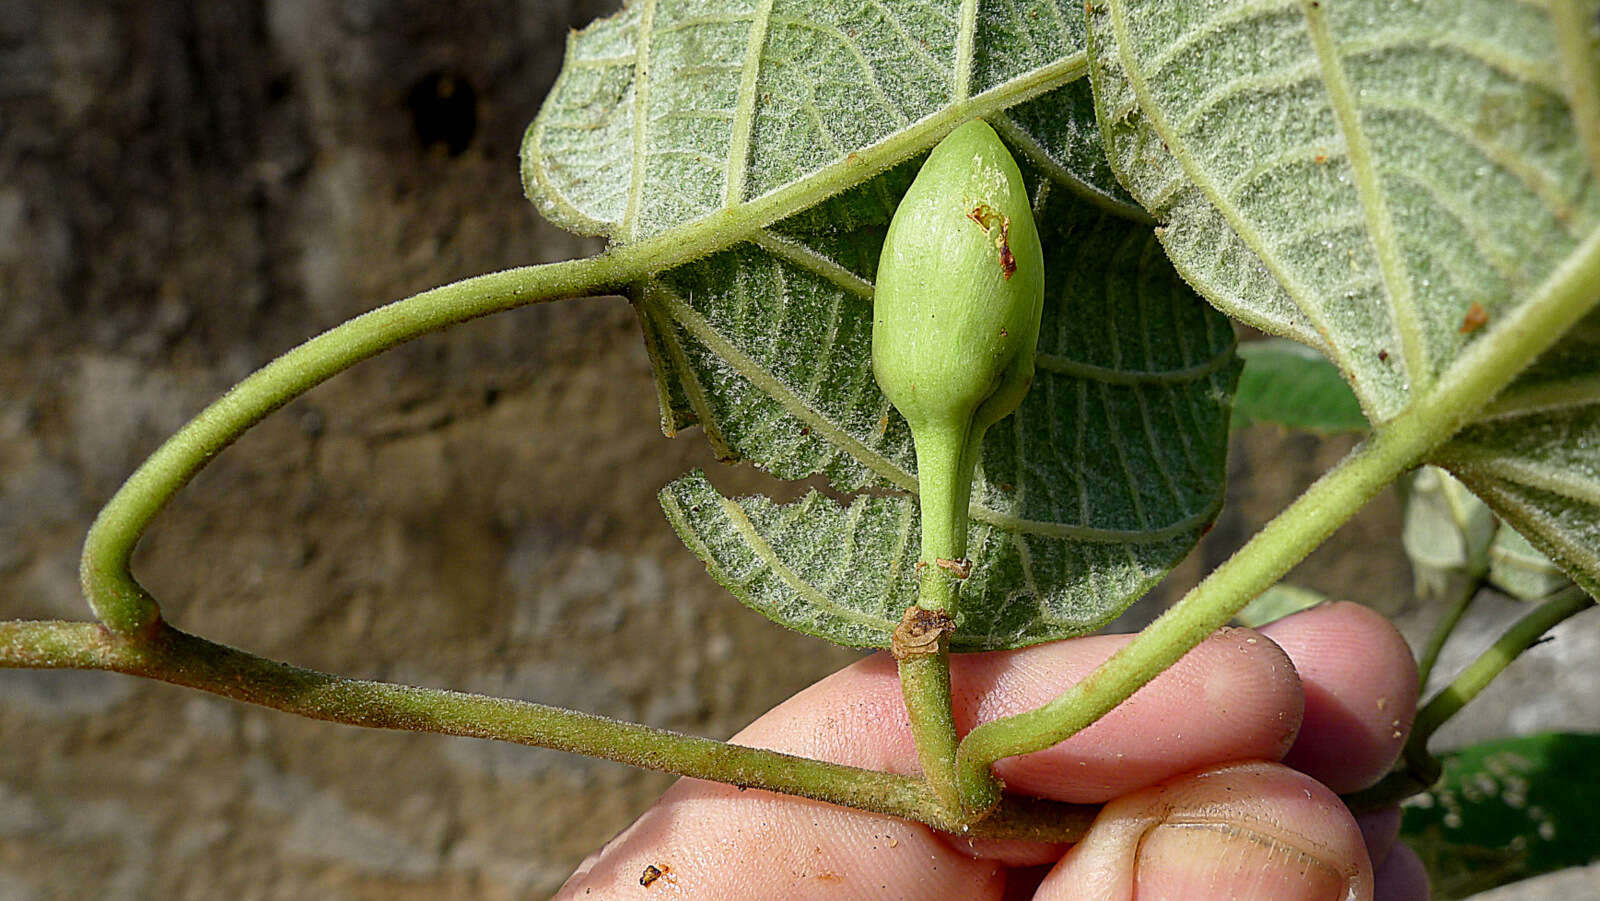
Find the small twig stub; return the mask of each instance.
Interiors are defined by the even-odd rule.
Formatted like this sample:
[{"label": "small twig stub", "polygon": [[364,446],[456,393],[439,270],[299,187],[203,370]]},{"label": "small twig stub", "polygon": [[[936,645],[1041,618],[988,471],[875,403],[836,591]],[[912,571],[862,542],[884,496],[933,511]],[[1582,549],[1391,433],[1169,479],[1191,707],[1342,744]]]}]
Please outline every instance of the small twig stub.
[{"label": "small twig stub", "polygon": [[940,639],[953,633],[955,629],[955,618],[945,611],[932,611],[913,604],[906,611],[892,636],[891,651],[896,660],[903,660],[911,657],[937,654],[940,649]]}]

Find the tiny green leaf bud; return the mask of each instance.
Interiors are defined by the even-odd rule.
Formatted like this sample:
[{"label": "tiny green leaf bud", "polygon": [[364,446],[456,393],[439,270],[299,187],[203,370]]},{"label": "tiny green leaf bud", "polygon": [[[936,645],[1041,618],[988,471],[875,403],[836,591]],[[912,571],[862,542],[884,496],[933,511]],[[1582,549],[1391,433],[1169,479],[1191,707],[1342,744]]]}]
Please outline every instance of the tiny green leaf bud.
[{"label": "tiny green leaf bud", "polygon": [[989,426],[1015,410],[1031,385],[1043,297],[1043,254],[1019,169],[990,126],[975,119],[956,129],[933,150],[893,216],[881,254],[874,301],[873,368],[880,387],[910,425],[916,445],[922,510],[924,583],[933,570],[944,574],[939,581],[963,578],[970,483],[983,435]]}]

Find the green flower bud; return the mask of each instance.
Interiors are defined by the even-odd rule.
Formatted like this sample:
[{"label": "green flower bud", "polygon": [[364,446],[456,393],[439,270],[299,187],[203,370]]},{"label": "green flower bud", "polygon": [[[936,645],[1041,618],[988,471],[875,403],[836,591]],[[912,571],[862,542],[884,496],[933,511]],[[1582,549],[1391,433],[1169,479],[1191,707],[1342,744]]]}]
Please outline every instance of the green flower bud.
[{"label": "green flower bud", "polygon": [[880,387],[910,425],[916,443],[923,519],[923,561],[962,578],[970,484],[982,437],[989,426],[1015,410],[1031,384],[1043,297],[1042,251],[1021,175],[1014,160],[988,124],[975,120],[956,129],[933,150],[893,216],[881,254],[874,301],[873,368]]}]

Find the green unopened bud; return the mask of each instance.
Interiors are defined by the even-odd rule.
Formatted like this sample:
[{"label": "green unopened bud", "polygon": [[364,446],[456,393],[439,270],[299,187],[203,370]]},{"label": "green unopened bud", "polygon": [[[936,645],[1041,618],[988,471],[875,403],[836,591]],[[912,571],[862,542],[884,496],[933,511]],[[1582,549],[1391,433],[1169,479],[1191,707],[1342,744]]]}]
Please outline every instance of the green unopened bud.
[{"label": "green unopened bud", "polygon": [[923,526],[923,563],[963,579],[967,515],[971,479],[985,430],[1016,409],[1031,384],[1043,297],[1043,254],[1018,165],[989,126],[976,120],[959,127],[935,147],[897,209],[886,236],[878,270],[874,306],[873,369],[881,389],[910,424],[917,451]]}]

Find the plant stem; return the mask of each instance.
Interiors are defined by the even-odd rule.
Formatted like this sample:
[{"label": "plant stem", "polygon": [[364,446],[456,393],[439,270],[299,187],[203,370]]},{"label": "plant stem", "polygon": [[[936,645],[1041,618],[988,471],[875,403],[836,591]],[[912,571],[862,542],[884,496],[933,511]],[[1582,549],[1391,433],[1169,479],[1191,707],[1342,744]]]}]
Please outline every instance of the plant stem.
[{"label": "plant stem", "polygon": [[1428,771],[1419,771],[1408,765],[1393,770],[1377,783],[1365,789],[1341,796],[1341,800],[1351,812],[1358,815],[1383,810],[1394,806],[1411,797],[1429,789],[1439,776],[1442,769],[1436,760]]},{"label": "plant stem", "polygon": [[982,434],[973,435],[970,420],[957,427],[941,428],[926,424],[914,432],[917,458],[918,499],[921,525],[920,578],[918,606],[926,610],[955,613],[962,578],[949,568],[964,559],[966,553],[971,487],[976,461],[974,443],[981,445]]},{"label": "plant stem", "polygon": [[161,621],[138,636],[120,635],[98,624],[49,621],[0,621],[0,667],[66,668],[107,670],[169,682],[307,717],[358,726],[496,739],[599,757],[643,768],[789,794],[917,821],[948,831],[975,836],[1057,842],[1075,841],[1085,831],[1097,808],[1028,799],[1011,799],[991,817],[971,828],[953,819],[922,780],[730,744],[523,701],[338,677],[277,662],[186,634]]},{"label": "plant stem", "polygon": [[[921,515],[921,550],[917,569],[920,581],[917,608],[955,616],[962,578],[949,568],[965,563],[971,483],[982,435],[960,430],[921,429],[915,435],[918,464],[918,496]],[[930,788],[952,815],[970,821],[977,816],[963,816],[957,790],[956,767],[957,733],[953,718],[949,663],[949,634],[940,632],[935,652],[897,658],[898,672],[918,760]]]},{"label": "plant stem", "polygon": [[1475,598],[1487,568],[1474,566],[1468,571],[1452,574],[1450,586],[1456,589],[1456,596],[1436,626],[1419,660],[1418,668],[1420,688],[1426,689],[1431,673],[1444,646]]},{"label": "plant stem", "polygon": [[1549,630],[1568,618],[1594,605],[1596,601],[1579,586],[1570,586],[1553,594],[1520,619],[1421,709],[1416,717],[1404,753],[1408,766],[1425,773],[1431,764],[1436,779],[1437,767],[1426,747],[1435,732],[1478,694],[1516,658]]},{"label": "plant stem", "polygon": [[1392,480],[1416,462],[1427,447],[1392,439],[1389,433],[1380,432],[1327,473],[1182,599],[1087,677],[1040,708],[979,725],[959,745],[957,769],[963,808],[977,811],[994,801],[989,768],[998,759],[1045,749],[1085,728],[1129,696],[1224,624],[1242,607],[1276,581]]},{"label": "plant stem", "polygon": [[949,666],[948,637],[941,637],[937,654],[910,656],[896,662],[919,765],[933,794],[952,816],[959,816],[960,808],[956,791],[955,769],[957,736],[953,719]]},{"label": "plant stem", "polygon": [[81,566],[82,588],[97,618],[115,632],[131,634],[154,628],[160,617],[159,607],[131,575],[128,562],[135,546],[153,520],[179,490],[215,456],[272,411],[350,366],[415,337],[478,317],[532,303],[601,292],[626,282],[628,261],[614,254],[516,269],[468,279],[418,294],[365,313],[301,344],[252,374],[202,411],[161,446],[125,482],[98,515],[87,536]]},{"label": "plant stem", "polygon": [[1600,233],[1590,234],[1533,293],[1534,299],[1518,307],[1458,356],[1428,391],[1397,417],[1378,425],[1373,434],[1158,619],[1078,684],[1038,709],[982,724],[971,731],[957,748],[957,779],[963,808],[970,813],[993,803],[998,791],[990,769],[995,760],[1046,748],[1084,729],[1176,661],[1288,571],[1364,505],[1376,493],[1457,432],[1531,362],[1552,345],[1600,301]]}]

